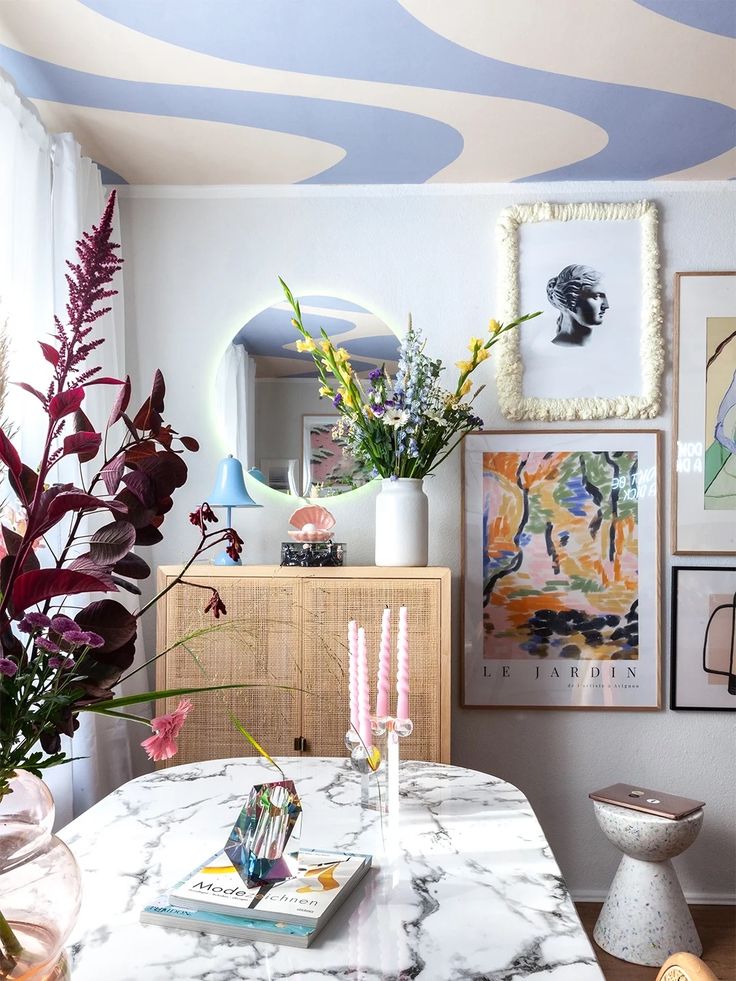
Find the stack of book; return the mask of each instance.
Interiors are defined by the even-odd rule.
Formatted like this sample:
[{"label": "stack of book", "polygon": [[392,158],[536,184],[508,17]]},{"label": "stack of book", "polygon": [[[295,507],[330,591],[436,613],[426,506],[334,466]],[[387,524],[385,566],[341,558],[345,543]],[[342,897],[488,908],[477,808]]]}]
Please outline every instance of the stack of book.
[{"label": "stack of book", "polygon": [[298,855],[298,870],[296,876],[281,882],[252,887],[247,886],[224,852],[217,853],[174,886],[169,895],[145,907],[141,914],[141,922],[221,935],[235,938],[305,947],[309,946],[327,921],[370,868],[372,858],[367,855],[301,849]]}]

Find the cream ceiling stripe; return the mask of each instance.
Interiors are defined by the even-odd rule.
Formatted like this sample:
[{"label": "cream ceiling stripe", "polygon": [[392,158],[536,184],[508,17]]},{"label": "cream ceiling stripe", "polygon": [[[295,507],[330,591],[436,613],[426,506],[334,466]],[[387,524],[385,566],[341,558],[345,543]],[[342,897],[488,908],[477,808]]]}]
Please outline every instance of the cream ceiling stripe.
[{"label": "cream ceiling stripe", "polygon": [[[464,148],[459,157],[434,177],[434,181],[483,181],[492,173],[495,181],[511,181],[570,164],[599,152],[607,144],[607,135],[599,126],[572,113],[523,101],[400,85],[323,77],[243,65],[193,51],[143,35],[107,19],[74,0],[36,0],[30,7],[26,0],[3,0],[0,22],[0,42],[30,55],[77,70],[119,79],[281,94],[367,105],[414,113],[451,125],[463,136]],[[527,139],[504,140],[511,124],[528,134]],[[118,166],[113,167],[132,183],[133,179]]]},{"label": "cream ceiling stripe", "polygon": [[[736,40],[705,32],[663,17],[631,0],[513,0],[513,6],[503,0],[398,0],[407,11],[433,31],[470,50],[509,63],[581,78],[656,89],[706,99],[736,108]],[[677,52],[688,52],[684,58]]]},{"label": "cream ceiling stripe", "polygon": [[337,163],[344,155],[344,149],[318,140],[238,125],[175,117],[169,117],[77,106],[42,100],[33,100],[47,127],[56,132],[71,130],[89,156],[136,184],[240,184],[247,178],[249,183],[296,183],[319,173]]}]

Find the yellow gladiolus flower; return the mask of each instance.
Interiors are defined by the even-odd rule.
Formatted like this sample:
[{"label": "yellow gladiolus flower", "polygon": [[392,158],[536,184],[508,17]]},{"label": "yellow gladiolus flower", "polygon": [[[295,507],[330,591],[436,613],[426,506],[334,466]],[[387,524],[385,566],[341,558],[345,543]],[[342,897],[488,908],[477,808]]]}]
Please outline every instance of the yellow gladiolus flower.
[{"label": "yellow gladiolus flower", "polygon": [[350,357],[349,353],[346,349],[341,347],[335,351],[335,358],[338,364],[346,363]]},{"label": "yellow gladiolus flower", "polygon": [[489,357],[489,350],[481,346],[476,353],[476,364],[481,363]]},{"label": "yellow gladiolus flower", "polygon": [[321,386],[319,389],[319,393],[320,397],[333,397],[333,391],[329,387],[325,386]]},{"label": "yellow gladiolus flower", "polygon": [[325,354],[329,353],[332,349],[332,343],[328,340],[324,339],[320,341],[320,345],[321,349]]},{"label": "yellow gladiolus flower", "polygon": [[474,365],[472,361],[467,360],[464,360],[456,362],[456,366],[462,374],[468,373],[473,370]]},{"label": "yellow gladiolus flower", "polygon": [[316,349],[316,345],[314,340],[310,337],[309,339],[301,340],[297,340],[296,345],[297,351],[302,352],[310,352],[310,353]]},{"label": "yellow gladiolus flower", "polygon": [[488,330],[491,335],[495,335],[501,330],[502,326],[496,319],[490,319]]},{"label": "yellow gladiolus flower", "polygon": [[468,348],[472,354],[475,354],[478,349],[482,348],[484,342],[481,338],[471,337]]},{"label": "yellow gladiolus flower", "polygon": [[462,397],[469,393],[473,383],[470,379],[466,379],[466,380],[460,388],[458,393],[459,397]]}]

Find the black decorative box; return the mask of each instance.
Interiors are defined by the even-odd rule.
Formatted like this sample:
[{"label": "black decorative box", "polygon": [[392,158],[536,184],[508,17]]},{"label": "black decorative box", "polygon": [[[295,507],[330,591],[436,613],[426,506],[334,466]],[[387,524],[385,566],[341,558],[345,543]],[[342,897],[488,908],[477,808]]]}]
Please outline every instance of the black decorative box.
[{"label": "black decorative box", "polygon": [[325,542],[281,542],[281,566],[316,567],[338,567],[343,565],[346,557],[346,544],[329,541]]}]

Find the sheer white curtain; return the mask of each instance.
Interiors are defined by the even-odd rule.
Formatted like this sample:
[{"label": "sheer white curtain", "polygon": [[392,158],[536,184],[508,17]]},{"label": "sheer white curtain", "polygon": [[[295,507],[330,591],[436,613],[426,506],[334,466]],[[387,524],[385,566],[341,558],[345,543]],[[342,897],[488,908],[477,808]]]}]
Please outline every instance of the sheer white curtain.
[{"label": "sheer white curtain", "polygon": [[[51,181],[50,138],[32,109],[23,103],[11,82],[0,72],[0,242],[0,327],[5,323],[10,345],[10,380],[21,380],[23,366],[35,365],[38,348],[35,340],[50,328],[54,309],[51,240]],[[11,384],[6,401],[6,414],[16,430],[16,438],[22,456],[32,460],[37,459],[41,446],[40,433],[44,416],[34,400]]]},{"label": "sheer white curtain", "polygon": [[[10,378],[38,384],[45,368],[36,343],[52,331],[54,311],[64,320],[66,299],[65,260],[75,258],[74,246],[82,231],[98,221],[106,200],[97,167],[80,153],[79,146],[70,134],[51,137],[44,129],[32,108],[23,102],[6,76],[0,76],[0,309],[0,323],[6,320],[10,346]],[[63,748],[75,758],[74,762],[45,772],[57,804],[57,825],[67,821],[146,766],[139,742],[147,734],[142,727],[82,714],[79,732]],[[15,441],[24,459],[32,466],[39,457],[46,420],[33,399],[11,385],[6,411],[10,426],[16,430]],[[110,314],[96,325],[107,338],[97,353],[107,375],[124,377],[124,341],[121,296]],[[107,415],[110,390],[103,386],[89,386],[84,410],[96,425],[102,426]],[[145,682],[145,671],[131,679],[131,688]],[[59,473],[58,479],[79,481],[76,473]],[[41,552],[39,557],[44,565],[50,560]]]},{"label": "sheer white curtain", "polygon": [[[79,729],[72,740],[64,740],[64,748],[74,761],[48,773],[47,780],[56,799],[59,823],[65,823],[134,775],[147,769],[145,756],[139,744],[149,733],[139,725],[101,716],[81,714]],[[66,260],[75,258],[75,244],[82,232],[98,222],[105,205],[106,198],[97,166],[83,155],[73,136],[67,133],[52,137],[52,250],[55,308],[61,315],[67,300]],[[103,366],[102,374],[120,378],[125,376],[123,300],[120,292],[113,302],[113,309],[99,324],[106,341],[93,354],[94,362]],[[98,430],[104,426],[115,390],[107,386],[91,386],[86,389],[84,411]],[[78,483],[77,467],[72,457],[62,461],[58,480]],[[145,688],[146,672],[141,672],[117,690],[129,694]],[[136,606],[133,597],[123,590],[113,597],[133,610]],[[92,524],[104,524],[107,518],[87,519],[81,531],[92,531]],[[85,479],[95,473],[99,460],[83,466]],[[80,596],[74,599],[81,606],[98,597]],[[139,642],[136,661],[140,665],[143,655]],[[115,240],[120,242],[119,223],[115,230]],[[116,285],[119,291],[122,285],[120,273]],[[135,714],[146,714],[144,707]]]},{"label": "sheer white curtain", "polygon": [[218,411],[224,427],[228,450],[236,456],[247,470],[255,465],[255,362],[242,344],[230,344],[227,349],[218,367],[216,385]]}]

